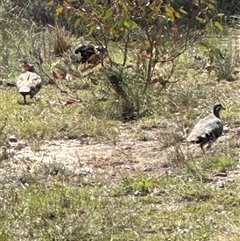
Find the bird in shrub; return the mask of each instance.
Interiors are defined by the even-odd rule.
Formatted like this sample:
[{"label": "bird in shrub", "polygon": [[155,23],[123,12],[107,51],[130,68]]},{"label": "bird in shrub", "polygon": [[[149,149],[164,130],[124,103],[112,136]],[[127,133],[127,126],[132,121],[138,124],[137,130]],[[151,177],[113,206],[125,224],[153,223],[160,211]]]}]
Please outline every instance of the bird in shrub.
[{"label": "bird in shrub", "polygon": [[101,62],[101,60],[105,58],[106,56],[107,50],[104,46],[100,46],[94,45],[90,43],[86,43],[80,45],[75,48],[74,53],[71,57],[73,63],[84,64],[89,64],[96,65]]}]

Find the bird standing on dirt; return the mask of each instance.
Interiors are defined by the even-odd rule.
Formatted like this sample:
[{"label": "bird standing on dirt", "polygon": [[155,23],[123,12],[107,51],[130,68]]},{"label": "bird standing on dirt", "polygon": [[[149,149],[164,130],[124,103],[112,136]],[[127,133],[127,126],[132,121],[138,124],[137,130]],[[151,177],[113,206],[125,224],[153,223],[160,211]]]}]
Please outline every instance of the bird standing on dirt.
[{"label": "bird standing on dirt", "polygon": [[26,64],[25,62],[24,67],[27,71],[19,76],[16,82],[17,89],[19,93],[23,96],[24,100],[24,104],[26,104],[26,96],[30,94],[30,98],[32,98],[38,93],[41,88],[41,78],[40,76],[36,74],[34,67],[34,66],[27,63]]},{"label": "bird standing on dirt", "polygon": [[200,148],[204,154],[204,150],[203,148],[205,144],[208,144],[206,148],[207,149],[209,149],[213,143],[217,140],[217,138],[221,136],[223,132],[223,126],[222,122],[220,118],[220,111],[226,109],[219,103],[214,105],[213,109],[213,113],[198,121],[197,123],[190,134],[187,139],[187,142],[195,143],[196,144],[200,144]]}]

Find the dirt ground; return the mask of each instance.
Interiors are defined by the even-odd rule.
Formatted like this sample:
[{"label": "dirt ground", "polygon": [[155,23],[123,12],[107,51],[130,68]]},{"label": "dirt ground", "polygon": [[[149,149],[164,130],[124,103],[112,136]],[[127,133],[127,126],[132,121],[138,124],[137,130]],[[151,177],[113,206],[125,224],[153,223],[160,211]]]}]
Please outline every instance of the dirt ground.
[{"label": "dirt ground", "polygon": [[[238,129],[233,129],[226,133],[215,142],[211,150],[202,155],[200,148],[194,145],[187,145],[184,141],[176,150],[176,146],[164,146],[163,135],[167,139],[168,135],[166,126],[157,125],[143,131],[148,139],[139,138],[138,132],[134,126],[126,129],[124,125],[119,127],[119,134],[116,141],[99,143],[95,141],[90,137],[82,137],[81,139],[69,140],[53,140],[40,142],[37,148],[30,147],[32,144],[23,140],[15,140],[10,143],[10,147],[6,150],[8,158],[0,162],[0,183],[9,183],[16,182],[21,178],[22,174],[27,172],[32,173],[36,171],[38,167],[44,165],[53,171],[66,170],[70,171],[73,175],[90,176],[101,176],[104,178],[116,178],[126,172],[137,173],[145,173],[160,175],[168,174],[176,171],[176,167],[172,161],[174,157],[176,162],[183,162],[186,157],[190,155],[197,162],[206,156],[213,155],[215,151],[224,149],[238,132]],[[222,180],[227,181],[240,176],[240,164],[237,169],[226,174],[218,175],[214,178],[217,182]]]},{"label": "dirt ground", "polygon": [[[35,151],[31,147],[31,143],[20,140],[11,143],[11,147],[7,151],[11,157],[7,160],[2,161],[2,169],[6,168],[10,168],[12,173],[20,173],[20,172],[28,169],[33,170],[37,163],[43,163],[47,165],[51,164],[61,166],[61,167],[71,171],[77,175],[97,175],[116,176],[119,172],[130,171],[140,171],[155,172],[162,168],[163,163],[167,162],[167,153],[160,151],[161,147],[161,143],[157,138],[153,137],[146,141],[138,139],[134,130],[122,130],[116,141],[99,143],[95,141],[90,137],[84,137],[80,139],[68,140],[55,140],[43,141]],[[148,131],[150,135],[154,136],[154,129]]]}]

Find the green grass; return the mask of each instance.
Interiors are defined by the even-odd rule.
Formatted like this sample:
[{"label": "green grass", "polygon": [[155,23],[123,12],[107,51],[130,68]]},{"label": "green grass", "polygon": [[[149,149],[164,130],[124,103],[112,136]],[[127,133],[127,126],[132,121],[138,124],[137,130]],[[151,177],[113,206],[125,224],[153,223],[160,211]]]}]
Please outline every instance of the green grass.
[{"label": "green grass", "polygon": [[15,135],[23,139],[44,139],[49,138],[53,139],[67,137],[76,136],[76,138],[81,137],[81,135],[98,136],[108,136],[107,132],[116,126],[116,122],[109,120],[104,120],[104,116],[100,119],[95,118],[90,112],[86,111],[87,107],[82,104],[76,103],[69,105],[63,105],[70,98],[64,96],[56,89],[49,85],[45,85],[36,96],[37,100],[33,99],[28,99],[28,105],[22,105],[23,100],[21,95],[17,93],[17,89],[13,88],[8,89],[4,88],[0,89],[1,100],[0,107],[1,108],[0,119],[3,125],[6,119],[6,125],[3,132],[9,135]]},{"label": "green grass", "polygon": [[[124,141],[129,142],[126,133],[135,136],[135,141],[148,141],[157,140],[156,150],[162,154],[159,158],[159,169],[147,172],[134,171],[122,173],[120,168],[115,176],[93,174],[89,176],[78,176],[65,168],[59,163],[49,163],[44,166],[40,163],[28,171],[11,173],[11,167],[15,164],[10,156],[8,160],[1,158],[1,171],[11,174],[1,176],[0,189],[0,241],[30,240],[63,241],[100,241],[140,240],[153,241],[163,240],[236,241],[240,239],[240,184],[238,173],[234,174],[234,170],[238,169],[239,143],[235,129],[239,124],[239,81],[228,83],[217,82],[217,77],[229,76],[236,66],[231,65],[214,71],[209,75],[205,69],[198,69],[199,62],[193,59],[198,54],[204,62],[208,58],[195,48],[186,52],[174,61],[175,69],[169,78],[169,73],[173,63],[166,63],[156,66],[153,78],[160,77],[177,83],[152,83],[146,93],[142,94],[144,84],[142,76],[146,75],[143,62],[138,63],[139,72],[125,69],[122,73],[125,91],[128,95],[129,102],[134,103],[139,115],[140,119],[126,123],[120,122],[124,103],[102,72],[96,74],[100,66],[93,70],[89,78],[84,76],[83,68],[79,68],[79,77],[73,77],[70,82],[58,80],[58,84],[72,95],[80,98],[83,102],[76,102],[70,105],[63,104],[69,99],[54,86],[46,84],[49,80],[44,76],[43,87],[33,100],[28,100],[28,105],[19,104],[23,99],[16,89],[0,86],[0,139],[1,147],[7,146],[7,137],[13,135],[28,142],[33,150],[38,148],[43,140],[64,139],[79,139],[83,136],[92,137],[99,142],[114,143],[113,151],[119,151],[119,161],[128,163],[138,161],[122,150],[123,146],[118,146],[118,139],[124,130]],[[22,69],[16,62],[32,49],[33,45],[40,48],[43,53],[45,71],[50,74],[55,65],[63,63],[52,54],[55,33],[52,29],[35,33],[34,29],[26,31],[19,25],[13,25],[14,36],[3,31],[9,39],[1,59],[1,68],[5,79],[9,80],[20,74]],[[218,101],[222,102],[226,109],[222,114],[223,121],[229,126],[231,137],[222,142],[216,142],[206,154],[195,155],[184,146],[184,140],[197,119],[212,111],[212,105]],[[116,62],[122,62],[121,44],[117,43],[110,52]],[[134,65],[138,55],[130,50],[128,59]],[[224,172],[232,177],[215,177],[219,172]],[[169,164],[167,169],[160,168],[162,162]],[[231,53],[227,53],[228,58],[235,55]],[[19,41],[14,40],[19,33]],[[136,147],[132,141],[131,149]],[[222,180],[224,185],[218,185]],[[25,163],[29,160],[20,160]]]},{"label": "green grass", "polygon": [[121,191],[129,189],[129,180],[126,187],[125,178],[116,183],[98,179],[97,182],[91,181],[83,183],[80,178],[77,183],[71,182],[53,183],[54,179],[39,183],[35,183],[24,189],[15,187],[9,190],[1,190],[1,197],[0,215],[1,223],[0,240],[109,240],[225,240],[217,238],[228,232],[230,240],[240,231],[238,227],[240,214],[239,207],[239,181],[229,183],[225,189],[216,188],[208,183],[202,183],[191,178],[179,176],[172,177],[162,176],[149,177],[141,175],[141,180],[137,177],[131,177],[131,185],[142,192],[142,180],[147,180],[152,189],[142,195]]},{"label": "green grass", "polygon": [[236,167],[239,159],[228,156],[218,156],[216,157],[208,158],[202,163],[202,167],[206,170],[215,170],[221,172],[226,172],[229,170],[234,170]]},{"label": "green grass", "polygon": [[[227,182],[223,187],[204,181],[214,172],[228,172],[235,169],[237,164],[236,149],[220,150],[218,154],[192,159],[182,152],[180,147],[186,126],[190,126],[200,114],[205,114],[204,98],[210,98],[209,102],[214,102],[215,96],[211,88],[204,86],[204,82],[195,90],[195,82],[187,84],[184,88],[177,84],[167,91],[159,99],[163,100],[164,105],[160,105],[157,101],[153,107],[154,113],[151,118],[147,117],[133,123],[126,124],[125,128],[131,130],[135,128],[137,139],[149,141],[148,130],[155,129],[157,138],[163,142],[163,148],[175,147],[168,156],[172,171],[172,175],[157,175],[142,173],[136,175],[126,172],[113,180],[101,177],[88,178],[72,176],[71,172],[62,170],[57,175],[52,171],[44,171],[33,173],[24,173],[25,184],[2,185],[0,193],[1,200],[0,205],[0,240],[8,241],[21,240],[92,240],[148,240],[152,241],[163,240],[227,240],[239,240],[239,220],[240,216],[239,187],[240,180],[236,177],[233,182]],[[37,100],[30,100],[28,105],[21,105],[22,98],[14,88],[0,88],[1,99],[0,103],[1,111],[0,115],[2,126],[7,121],[3,130],[4,136],[13,135],[38,143],[42,140],[69,137],[76,135],[78,139],[83,134],[94,136],[98,141],[107,140],[114,141],[119,135],[118,122],[110,118],[108,114],[110,105],[117,113],[117,107],[107,102],[94,105],[90,98],[87,103],[75,103],[71,105],[63,105],[67,98],[52,86],[45,85],[37,96]],[[223,116],[228,121],[232,120],[232,113],[236,113],[235,107],[231,108],[227,106],[227,110]],[[231,92],[223,88],[218,91],[223,98]],[[85,91],[82,96],[90,94]],[[173,94],[177,89],[179,94]]]}]

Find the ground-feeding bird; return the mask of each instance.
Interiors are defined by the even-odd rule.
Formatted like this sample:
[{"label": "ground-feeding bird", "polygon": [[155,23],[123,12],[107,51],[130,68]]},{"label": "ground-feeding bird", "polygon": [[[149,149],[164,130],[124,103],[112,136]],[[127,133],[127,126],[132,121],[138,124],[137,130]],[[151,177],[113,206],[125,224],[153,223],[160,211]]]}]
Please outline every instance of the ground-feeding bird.
[{"label": "ground-feeding bird", "polygon": [[16,82],[16,86],[19,93],[23,96],[24,100],[24,104],[26,104],[26,96],[30,94],[30,98],[32,98],[38,93],[41,88],[41,78],[40,76],[36,74],[34,67],[34,66],[27,63],[25,63],[23,67],[28,71],[24,73],[19,76]]},{"label": "ground-feeding bird", "polygon": [[73,53],[74,53],[71,57],[72,61],[75,63],[92,64],[96,65],[97,64],[106,56],[107,50],[104,46],[100,46],[94,45],[90,43],[84,43],[86,44],[82,44],[76,47]]},{"label": "ground-feeding bird", "polygon": [[212,114],[210,114],[204,118],[199,120],[187,138],[187,142],[195,143],[196,144],[200,144],[200,148],[204,154],[204,145],[208,144],[206,148],[207,149],[209,149],[213,143],[217,140],[217,138],[221,136],[223,132],[223,124],[220,118],[220,111],[226,109],[219,103],[214,105]]}]

